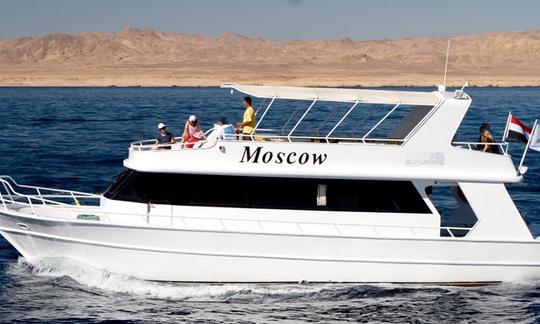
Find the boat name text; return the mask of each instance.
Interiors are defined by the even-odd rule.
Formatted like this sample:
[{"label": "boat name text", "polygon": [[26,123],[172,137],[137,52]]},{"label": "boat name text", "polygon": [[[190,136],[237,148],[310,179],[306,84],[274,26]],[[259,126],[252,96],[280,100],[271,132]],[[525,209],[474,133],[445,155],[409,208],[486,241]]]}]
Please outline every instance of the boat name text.
[{"label": "boat name text", "polygon": [[299,164],[303,165],[306,164],[321,165],[327,160],[327,154],[312,153],[302,152],[304,153],[290,152],[277,152],[277,153],[270,151],[263,152],[260,146],[253,150],[250,146],[244,146],[244,152],[240,161],[240,163],[244,163],[248,162],[253,163],[257,163],[261,162],[266,164],[271,163],[280,164],[284,163],[291,164]]}]

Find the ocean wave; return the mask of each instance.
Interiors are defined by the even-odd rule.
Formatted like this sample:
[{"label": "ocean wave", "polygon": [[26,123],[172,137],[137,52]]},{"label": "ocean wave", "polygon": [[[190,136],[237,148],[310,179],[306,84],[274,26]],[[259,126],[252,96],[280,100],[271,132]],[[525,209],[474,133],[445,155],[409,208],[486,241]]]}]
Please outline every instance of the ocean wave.
[{"label": "ocean wave", "polygon": [[[33,299],[36,294],[44,296],[54,293],[51,302],[60,312],[56,314],[44,313],[37,310],[29,315],[53,320],[71,318],[72,311],[64,306],[66,301],[103,319],[111,318],[124,319],[128,310],[130,319],[152,320],[152,314],[159,314],[181,320],[206,320],[216,322],[245,321],[274,321],[278,320],[328,322],[347,320],[352,321],[404,322],[469,321],[501,322],[514,321],[529,323],[540,320],[540,286],[538,282],[509,283],[476,287],[460,287],[429,285],[376,284],[212,284],[153,282],[113,273],[69,259],[47,258],[30,265],[22,256],[17,262],[9,266],[6,275],[16,294],[12,296],[25,304],[40,305],[44,303]],[[18,302],[9,300],[12,310],[7,314],[13,318],[21,318],[17,314]]]},{"label": "ocean wave", "polygon": [[142,280],[131,276],[113,273],[70,259],[56,258],[45,258],[32,265],[21,256],[17,263],[12,265],[9,270],[10,274],[24,273],[42,277],[57,278],[68,277],[84,288],[97,289],[102,291],[123,294],[129,294],[162,299],[198,301],[228,301],[232,299],[238,300],[244,298],[252,300],[258,296],[265,298],[269,297],[294,296],[299,297],[307,294],[320,293],[332,285],[277,284],[218,284],[158,282]]}]

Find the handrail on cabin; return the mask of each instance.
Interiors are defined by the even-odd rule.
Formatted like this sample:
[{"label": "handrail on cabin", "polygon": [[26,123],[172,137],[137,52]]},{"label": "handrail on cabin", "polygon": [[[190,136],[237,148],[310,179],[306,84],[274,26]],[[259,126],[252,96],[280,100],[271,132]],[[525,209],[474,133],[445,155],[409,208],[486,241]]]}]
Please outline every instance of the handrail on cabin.
[{"label": "handrail on cabin", "polygon": [[[405,139],[391,138],[376,138],[354,137],[337,137],[315,136],[294,136],[267,134],[255,134],[252,138],[256,141],[261,140],[265,141],[266,140],[270,141],[281,140],[287,141],[294,140],[309,141],[323,144],[342,143],[371,144],[375,144],[400,145],[404,143]],[[136,151],[148,151],[163,148],[171,148],[171,150],[190,150],[205,149],[210,147],[204,145],[210,142],[205,140],[191,143],[181,143],[177,142],[173,144],[155,144],[155,140],[142,140],[130,143],[130,148]],[[234,138],[227,138],[223,141],[240,141],[236,137]],[[186,145],[194,145],[192,148],[186,147]]]},{"label": "handrail on cabin", "polygon": [[508,153],[509,144],[508,142],[494,143],[472,142],[454,141],[456,142],[452,142],[452,145],[457,145],[466,146],[467,149],[472,150],[478,150],[479,145],[480,146],[496,146],[500,147],[504,154],[507,155]]}]

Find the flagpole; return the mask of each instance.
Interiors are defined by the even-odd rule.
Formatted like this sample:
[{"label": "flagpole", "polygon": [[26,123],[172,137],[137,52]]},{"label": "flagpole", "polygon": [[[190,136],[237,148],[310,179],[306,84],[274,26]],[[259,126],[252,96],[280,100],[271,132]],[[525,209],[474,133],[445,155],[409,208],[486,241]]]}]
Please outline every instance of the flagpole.
[{"label": "flagpole", "polygon": [[503,138],[502,141],[505,142],[507,138],[509,129],[509,124],[511,120],[512,115],[510,111],[508,114],[507,121],[505,128],[505,130],[503,134]]},{"label": "flagpole", "polygon": [[448,63],[449,57],[450,43],[450,39],[448,39],[447,43],[447,47],[446,60],[445,67],[444,78],[443,83],[445,87],[446,85],[447,75]]},{"label": "flagpole", "polygon": [[519,165],[517,170],[518,172],[518,174],[520,174],[520,170],[523,164],[527,153],[532,140],[534,136],[535,131],[538,125],[538,120],[535,120],[532,130],[531,135],[530,135],[525,149],[523,154]]}]

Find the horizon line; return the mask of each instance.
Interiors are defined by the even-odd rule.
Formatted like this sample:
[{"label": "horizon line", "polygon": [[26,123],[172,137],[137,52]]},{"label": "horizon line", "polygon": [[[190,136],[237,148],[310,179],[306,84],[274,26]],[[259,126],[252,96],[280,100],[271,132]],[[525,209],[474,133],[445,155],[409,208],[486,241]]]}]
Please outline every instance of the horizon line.
[{"label": "horizon line", "polygon": [[515,34],[533,32],[540,32],[540,28],[535,28],[522,30],[500,31],[495,31],[475,33],[460,33],[444,35],[405,36],[382,38],[356,39],[347,36],[343,36],[335,38],[315,38],[293,39],[288,40],[270,37],[247,35],[235,32],[227,31],[217,34],[212,35],[199,32],[191,33],[185,33],[177,31],[167,31],[154,28],[149,28],[126,26],[119,30],[111,32],[103,31],[86,31],[70,33],[71,32],[58,32],[33,34],[9,38],[0,38],[0,42],[28,38],[36,38],[55,35],[80,36],[86,34],[102,34],[110,36],[117,35],[129,30],[145,32],[157,32],[171,34],[190,36],[202,36],[208,38],[216,39],[228,35],[233,35],[249,39],[262,39],[268,41],[274,41],[282,43],[286,43],[302,41],[308,42],[313,41],[332,41],[349,40],[355,42],[386,41],[386,40],[395,41],[401,40],[433,38],[438,39],[448,39],[453,37],[468,36],[486,36],[496,34]]}]

